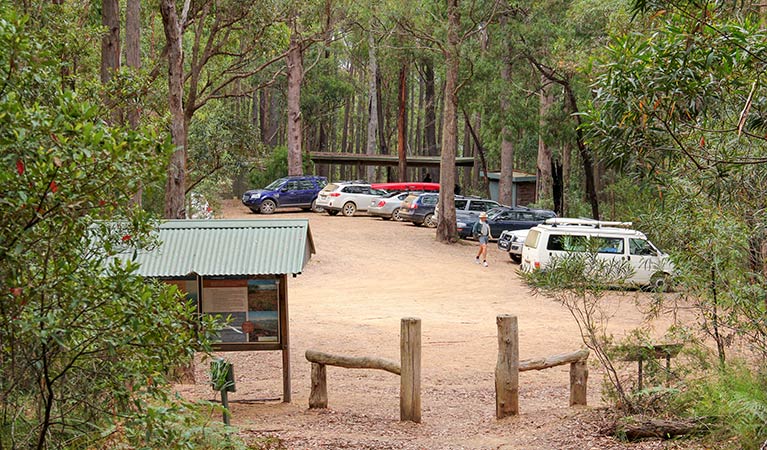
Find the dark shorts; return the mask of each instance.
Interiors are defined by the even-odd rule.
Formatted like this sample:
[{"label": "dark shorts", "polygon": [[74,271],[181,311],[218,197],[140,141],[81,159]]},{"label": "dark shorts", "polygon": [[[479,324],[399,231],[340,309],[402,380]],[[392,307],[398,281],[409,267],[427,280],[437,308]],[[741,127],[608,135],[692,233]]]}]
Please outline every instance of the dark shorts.
[{"label": "dark shorts", "polygon": [[479,241],[480,245],[487,245],[488,243],[489,237],[487,236],[479,236]]}]

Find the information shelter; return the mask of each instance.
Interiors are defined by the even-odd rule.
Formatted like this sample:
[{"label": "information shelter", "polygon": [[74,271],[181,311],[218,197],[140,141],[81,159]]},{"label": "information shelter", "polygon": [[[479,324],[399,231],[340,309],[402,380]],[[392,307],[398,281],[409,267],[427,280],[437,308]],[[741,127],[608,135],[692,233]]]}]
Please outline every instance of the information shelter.
[{"label": "information shelter", "polygon": [[196,303],[200,315],[211,314],[227,320],[228,324],[217,331],[219,341],[212,347],[218,351],[281,351],[283,367],[283,402],[291,402],[291,391],[288,300],[288,275],[299,275],[315,250],[307,219],[288,219],[284,220],[171,220],[163,222],[159,228],[159,245],[155,249],[135,254],[135,262],[140,264],[139,275],[156,278],[175,285]]}]

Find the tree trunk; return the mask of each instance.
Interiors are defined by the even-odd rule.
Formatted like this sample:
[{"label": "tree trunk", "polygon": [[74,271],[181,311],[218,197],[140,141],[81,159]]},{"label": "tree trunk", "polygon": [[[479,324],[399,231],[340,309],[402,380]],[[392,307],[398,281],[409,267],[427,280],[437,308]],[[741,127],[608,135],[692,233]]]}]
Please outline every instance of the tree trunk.
[{"label": "tree trunk", "polygon": [[101,49],[101,69],[100,71],[101,81],[104,85],[110,81],[114,72],[120,68],[120,15],[119,0],[103,0],[102,5],[102,24],[108,31],[102,36]]},{"label": "tree trunk", "polygon": [[[121,53],[120,50],[120,15],[119,0],[103,0],[102,7],[102,24],[108,31],[102,36],[101,49],[101,60],[100,75],[102,84],[106,85],[111,80],[114,73],[119,70]],[[110,114],[112,123],[118,123],[122,121],[121,115],[119,109],[113,109]]]},{"label": "tree trunk", "polygon": [[290,45],[287,57],[288,79],[288,98],[287,102],[288,108],[287,141],[288,145],[288,175],[303,175],[302,160],[302,120],[300,108],[301,86],[303,78],[303,64],[301,43],[294,29],[290,39]]},{"label": "tree trunk", "polygon": [[[368,92],[369,96],[368,109],[367,140],[366,155],[375,155],[377,146],[376,133],[378,126],[377,84],[377,63],[375,53],[375,41],[372,28],[373,20],[370,20],[371,29],[368,35],[368,55],[369,59],[368,76]],[[371,182],[375,181],[375,167],[369,164],[366,168],[366,179]]]},{"label": "tree trunk", "polygon": [[[126,51],[126,65],[137,75],[141,67],[141,59],[140,55],[141,47],[141,0],[127,0],[125,25],[126,35],[125,47]],[[127,115],[128,123],[132,129],[137,129],[139,124],[140,117],[138,103],[132,103],[128,106]],[[140,207],[142,203],[143,190],[140,186],[132,198],[131,203]]]},{"label": "tree trunk", "polygon": [[539,203],[552,197],[552,180],[551,165],[552,153],[544,138],[546,133],[547,121],[546,117],[554,100],[550,92],[550,81],[542,74],[541,79],[542,85],[539,100],[539,131],[537,164],[536,202]]},{"label": "tree trunk", "polygon": [[458,77],[459,69],[460,43],[459,38],[460,20],[458,0],[448,0],[448,37],[445,52],[446,63],[445,68],[445,104],[443,118],[443,132],[440,167],[440,183],[438,223],[436,237],[439,242],[448,243],[456,242],[457,235],[456,216],[454,200],[455,174],[455,167],[457,144]]},{"label": "tree trunk", "polygon": [[[425,59],[424,63],[425,105],[424,132],[424,144],[425,154],[429,156],[438,156],[436,133],[436,104],[435,81],[435,77],[433,61],[430,57]],[[433,169],[428,169],[432,179],[438,181],[437,171]]]},{"label": "tree trunk", "polygon": [[563,186],[562,205],[563,215],[567,218],[570,214],[568,200],[568,195],[570,187],[571,162],[572,150],[572,144],[569,142],[564,142],[562,150],[562,170]]},{"label": "tree trunk", "polygon": [[187,138],[184,118],[183,97],[183,83],[184,79],[182,43],[182,23],[176,11],[175,0],[161,0],[160,7],[168,49],[168,91],[169,109],[171,116],[171,139],[174,146],[174,151],[170,159],[168,170],[165,194],[165,205],[164,218],[169,219],[185,219],[186,155],[186,142]]},{"label": "tree trunk", "polygon": [[[510,114],[510,102],[507,94],[503,93],[500,100],[501,119],[505,121],[501,131],[501,169],[499,183],[499,203],[506,205],[514,206],[513,199],[514,146],[511,137],[511,128],[505,123]],[[504,83],[504,87],[511,89],[511,84],[512,80],[511,73],[511,46],[507,45],[502,59],[501,70],[501,78]],[[505,25],[506,17],[502,17],[502,25]]]},{"label": "tree trunk", "polygon": [[407,74],[408,70],[406,61],[403,61],[400,71],[399,77],[398,108],[397,122],[398,132],[397,150],[399,162],[398,166],[399,172],[398,181],[403,182],[407,182],[407,153],[406,149],[407,141]]}]

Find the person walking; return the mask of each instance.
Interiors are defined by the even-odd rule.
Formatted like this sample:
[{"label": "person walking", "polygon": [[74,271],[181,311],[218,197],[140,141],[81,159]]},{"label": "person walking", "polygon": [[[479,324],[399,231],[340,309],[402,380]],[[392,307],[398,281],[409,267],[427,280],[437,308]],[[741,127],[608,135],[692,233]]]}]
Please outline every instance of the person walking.
[{"label": "person walking", "polygon": [[[485,212],[481,212],[479,216],[479,221],[475,223],[473,231],[476,237],[478,238],[480,246],[479,251],[475,259],[477,264],[481,263],[484,267],[488,267],[487,259],[487,246],[490,234],[490,227],[487,223],[487,215]],[[480,261],[480,257],[482,257],[482,261]]]}]

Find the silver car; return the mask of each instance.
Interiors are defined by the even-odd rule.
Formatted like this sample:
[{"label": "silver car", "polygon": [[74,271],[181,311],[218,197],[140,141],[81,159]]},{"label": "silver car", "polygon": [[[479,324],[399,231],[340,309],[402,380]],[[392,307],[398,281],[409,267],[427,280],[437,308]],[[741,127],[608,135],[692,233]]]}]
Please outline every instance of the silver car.
[{"label": "silver car", "polygon": [[342,182],[327,184],[319,193],[315,205],[321,207],[330,215],[336,215],[340,212],[345,216],[352,216],[358,211],[366,211],[372,199],[387,194],[387,191],[372,188],[370,184],[355,182],[348,183]]},{"label": "silver car", "polygon": [[397,221],[401,221],[403,220],[400,216],[400,207],[405,198],[411,193],[407,192],[401,192],[399,193],[391,193],[384,196],[378,197],[372,199],[367,211],[368,215],[380,217],[384,220],[388,220],[393,219]]}]

